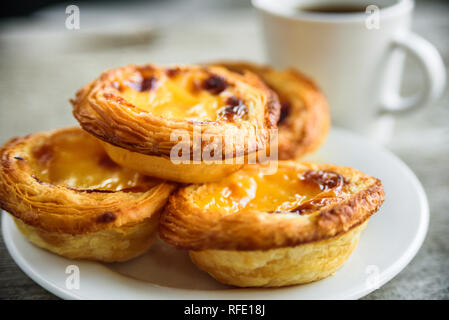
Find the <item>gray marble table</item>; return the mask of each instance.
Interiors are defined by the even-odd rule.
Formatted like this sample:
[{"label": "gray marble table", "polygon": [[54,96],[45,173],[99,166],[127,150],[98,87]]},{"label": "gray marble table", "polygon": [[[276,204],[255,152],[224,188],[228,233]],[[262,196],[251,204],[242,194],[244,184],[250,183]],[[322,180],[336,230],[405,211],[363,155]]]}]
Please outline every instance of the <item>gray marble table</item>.
[{"label": "gray marble table", "polygon": [[[124,8],[119,4],[103,6],[83,2],[81,6],[81,30],[71,31],[65,29],[65,7],[51,7],[29,18],[1,21],[0,29],[0,145],[12,136],[76,124],[68,101],[77,89],[104,69],[125,64],[146,62],[171,63],[203,61],[218,59],[248,59],[258,62],[264,62],[263,48],[256,16],[246,1],[206,1],[202,0],[180,1],[139,2]],[[407,163],[420,179],[428,195],[431,215],[429,231],[423,246],[415,258],[399,275],[364,299],[449,299],[449,91],[445,90],[444,98],[430,107],[398,119],[395,134],[389,148]],[[429,1],[418,1],[413,28],[436,45],[449,67],[449,6],[447,2]],[[2,241],[0,239],[0,299],[55,299],[56,297],[37,285],[23,273],[10,257]],[[414,91],[421,83],[415,66],[408,62],[404,85],[404,91]],[[113,33],[117,29],[132,31],[137,24],[140,29],[139,35],[126,38]],[[94,32],[103,33],[108,31],[111,35],[105,40],[99,41]]]}]

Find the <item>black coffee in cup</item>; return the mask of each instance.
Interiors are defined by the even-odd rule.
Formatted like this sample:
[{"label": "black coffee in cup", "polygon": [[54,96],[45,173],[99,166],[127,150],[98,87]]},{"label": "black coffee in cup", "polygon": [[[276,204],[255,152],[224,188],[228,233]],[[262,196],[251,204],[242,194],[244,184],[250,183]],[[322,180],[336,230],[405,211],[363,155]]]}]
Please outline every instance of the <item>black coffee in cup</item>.
[{"label": "black coffee in cup", "polygon": [[296,8],[298,11],[310,13],[339,14],[358,13],[362,13],[366,11],[366,6],[361,4],[337,3],[333,3],[329,4],[315,4]]}]

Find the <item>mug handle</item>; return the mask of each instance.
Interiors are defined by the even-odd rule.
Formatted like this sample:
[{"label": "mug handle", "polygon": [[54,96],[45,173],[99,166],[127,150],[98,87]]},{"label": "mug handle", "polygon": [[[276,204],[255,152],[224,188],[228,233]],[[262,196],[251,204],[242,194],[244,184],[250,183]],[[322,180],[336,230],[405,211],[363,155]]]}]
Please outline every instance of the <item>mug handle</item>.
[{"label": "mug handle", "polygon": [[414,57],[420,66],[425,78],[424,88],[416,95],[405,97],[400,96],[399,92],[389,92],[384,95],[382,106],[383,111],[389,113],[401,113],[425,106],[439,98],[444,90],[446,81],[446,73],[444,64],[440,55],[434,46],[429,42],[423,38],[413,33],[407,33],[393,38],[393,43],[394,49],[402,50]]}]

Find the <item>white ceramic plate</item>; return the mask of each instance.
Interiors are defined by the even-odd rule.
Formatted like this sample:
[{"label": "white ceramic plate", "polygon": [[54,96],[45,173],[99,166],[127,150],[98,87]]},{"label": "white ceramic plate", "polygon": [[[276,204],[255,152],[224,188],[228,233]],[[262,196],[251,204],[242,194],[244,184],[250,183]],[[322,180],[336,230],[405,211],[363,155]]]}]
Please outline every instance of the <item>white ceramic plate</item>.
[{"label": "white ceramic plate", "polygon": [[[343,267],[332,277],[311,284],[275,289],[239,289],[222,285],[194,267],[185,252],[176,250],[160,241],[146,254],[129,262],[110,264],[68,260],[40,249],[27,242],[19,233],[9,215],[4,213],[2,219],[3,237],[11,256],[26,274],[43,287],[61,298],[70,299],[278,299],[354,299],[362,297],[389,281],[405,267],[415,255],[424,240],[428,225],[428,205],[425,193],[417,178],[405,164],[391,153],[370,143],[364,139],[341,129],[333,129],[326,143],[316,154],[309,156],[307,160],[353,167],[382,180],[386,194],[386,200],[379,212],[372,217],[360,240],[358,247]],[[67,289],[65,280],[73,274],[66,274],[66,268],[71,265],[78,265],[80,273],[80,289]]]}]

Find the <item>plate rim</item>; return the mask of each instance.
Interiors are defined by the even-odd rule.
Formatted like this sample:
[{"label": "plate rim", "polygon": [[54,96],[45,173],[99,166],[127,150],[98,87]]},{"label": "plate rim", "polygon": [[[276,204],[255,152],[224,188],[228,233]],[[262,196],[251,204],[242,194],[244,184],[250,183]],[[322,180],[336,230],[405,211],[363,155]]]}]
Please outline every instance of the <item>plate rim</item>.
[{"label": "plate rim", "polygon": [[[363,140],[364,144],[369,143],[375,151],[384,153],[393,161],[397,162],[400,166],[404,174],[408,176],[410,182],[419,195],[417,200],[421,206],[419,227],[412,241],[404,252],[387,269],[383,270],[380,276],[378,288],[382,287],[407,266],[416,255],[421,247],[426,237],[428,229],[430,216],[427,196],[423,187],[419,180],[411,169],[397,156],[389,150],[366,139],[352,132],[339,128],[333,128],[332,131],[342,135],[348,135],[352,139]],[[12,241],[11,231],[6,227],[14,222],[6,211],[2,211],[2,234],[5,245],[11,257],[23,272],[35,282],[42,287],[51,293],[63,299],[71,300],[76,299],[90,299],[88,298],[54,284],[49,280],[40,275],[38,271],[27,262],[23,254]],[[247,291],[247,289],[241,289],[235,288],[227,290],[210,290],[208,293],[221,295],[218,297],[208,297],[212,300],[219,299],[230,299],[229,294],[235,295],[236,291]],[[358,299],[378,289],[365,287],[347,296],[341,297],[336,297],[333,299]],[[174,291],[201,291],[203,290],[167,288]],[[239,298],[241,297],[231,297],[234,299],[251,299],[251,297]]]},{"label": "plate rim", "polygon": [[73,300],[75,299],[80,300],[85,299],[81,296],[80,296],[73,292],[66,292],[64,288],[61,288],[55,285],[48,280],[43,277],[33,268],[26,262],[24,256],[12,241],[12,236],[10,235],[10,231],[6,226],[11,224],[12,219],[6,211],[1,210],[2,220],[2,237],[8,252],[13,260],[25,274],[35,282],[46,290],[60,298],[67,300]]}]

